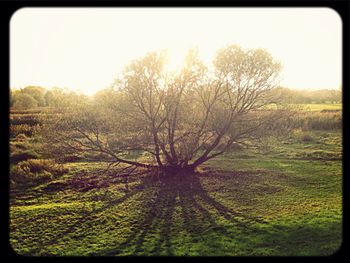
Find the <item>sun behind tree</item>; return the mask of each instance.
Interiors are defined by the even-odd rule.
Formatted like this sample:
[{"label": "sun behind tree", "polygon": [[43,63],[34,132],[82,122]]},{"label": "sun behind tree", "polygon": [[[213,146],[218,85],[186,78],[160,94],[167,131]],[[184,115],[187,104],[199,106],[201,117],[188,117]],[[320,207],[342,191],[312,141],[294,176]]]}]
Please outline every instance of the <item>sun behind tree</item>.
[{"label": "sun behind tree", "polygon": [[[251,49],[245,50],[235,45],[230,45],[218,51],[213,70],[209,70],[200,59],[197,50],[190,50],[180,71],[168,73],[164,70],[166,59],[165,52],[152,52],[126,66],[122,77],[116,80],[112,88],[97,94],[91,103],[73,108],[68,108],[58,121],[50,125],[45,133],[46,143],[50,143],[50,151],[54,151],[54,157],[70,154],[85,154],[89,152],[99,153],[99,160],[110,162],[110,165],[124,164],[124,170],[134,171],[139,168],[154,169],[164,174],[175,174],[194,171],[201,164],[224,153],[234,145],[251,143],[260,138],[288,130],[288,117],[291,113],[285,108],[280,106],[278,98],[271,90],[275,87],[281,66],[268,52],[262,49]],[[149,157],[144,160],[131,160],[126,154],[133,151],[143,152]],[[271,104],[275,105],[273,110]]]}]

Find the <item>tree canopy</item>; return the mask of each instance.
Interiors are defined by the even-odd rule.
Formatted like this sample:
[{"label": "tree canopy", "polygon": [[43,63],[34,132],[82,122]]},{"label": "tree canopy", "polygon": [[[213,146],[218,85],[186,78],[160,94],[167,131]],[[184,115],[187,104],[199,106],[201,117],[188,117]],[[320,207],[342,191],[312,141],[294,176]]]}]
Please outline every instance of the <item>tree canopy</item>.
[{"label": "tree canopy", "polygon": [[33,97],[28,94],[24,93],[19,93],[21,94],[16,94],[13,101],[12,100],[13,106],[14,108],[19,109],[27,109],[34,108],[38,106],[38,102]]}]

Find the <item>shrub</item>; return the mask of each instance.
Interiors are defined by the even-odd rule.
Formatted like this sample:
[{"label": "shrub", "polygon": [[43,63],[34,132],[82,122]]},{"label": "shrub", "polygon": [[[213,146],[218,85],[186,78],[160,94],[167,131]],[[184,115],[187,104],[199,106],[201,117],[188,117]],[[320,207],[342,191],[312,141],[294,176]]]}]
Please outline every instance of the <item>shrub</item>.
[{"label": "shrub", "polygon": [[293,127],[296,128],[300,128],[304,130],[330,130],[341,129],[342,127],[342,116],[341,111],[324,111],[316,112],[318,111],[315,111],[311,112],[301,112],[294,117],[293,120]]},{"label": "shrub", "polygon": [[68,169],[52,160],[42,159],[30,159],[25,161],[20,162],[12,168],[10,175],[11,181],[14,184],[29,184],[29,185],[33,184],[42,183],[47,181],[51,179],[62,175],[68,172]]},{"label": "shrub", "polygon": [[314,140],[312,136],[308,134],[304,134],[303,136],[302,134],[301,140],[305,142],[310,142]]},{"label": "shrub", "polygon": [[74,155],[65,155],[67,156],[63,156],[58,160],[65,162],[74,162],[81,161],[82,159],[81,157]]},{"label": "shrub", "polygon": [[29,142],[29,138],[25,135],[24,134],[20,134],[16,136],[15,140],[11,140],[10,143],[10,163],[13,164],[26,160],[31,159],[36,159],[40,158],[39,154],[36,151],[34,145]]},{"label": "shrub", "polygon": [[39,158],[39,154],[32,150],[25,150],[23,151],[15,151],[12,153],[11,154],[10,159],[10,163],[11,163],[15,164],[20,162],[23,161],[30,159],[35,159]]},{"label": "shrub", "polygon": [[15,125],[26,124],[32,126],[36,125],[40,123],[39,116],[38,114],[11,114],[10,117],[10,121],[11,125]]},{"label": "shrub", "polygon": [[342,156],[343,155],[339,152],[334,152],[322,150],[313,150],[315,151],[307,152],[302,152],[297,154],[296,156],[299,158],[303,159],[320,160],[341,160]]},{"label": "shrub", "polygon": [[307,118],[308,126],[310,129],[319,130],[326,130],[341,129],[342,127],[342,119],[341,114],[339,111],[338,113],[330,112],[324,111],[326,112],[319,112],[316,114],[309,115]]},{"label": "shrub", "polygon": [[304,142],[310,142],[314,140],[312,136],[306,131],[304,131],[300,128],[293,130],[293,136],[299,140],[300,140]]},{"label": "shrub", "polygon": [[34,108],[38,106],[38,102],[31,96],[27,94],[19,94],[14,98],[14,102],[13,107],[15,109],[25,110]]},{"label": "shrub", "polygon": [[25,134],[21,133],[17,135],[15,139],[15,141],[22,142],[29,140],[28,139],[28,138]]},{"label": "shrub", "polygon": [[242,150],[243,147],[239,144],[238,143],[234,143],[229,147],[229,151],[235,152],[233,151],[238,151]]},{"label": "shrub", "polygon": [[10,125],[10,137],[13,138],[14,138],[20,134],[23,134],[29,137],[33,136],[36,131],[37,131],[39,127],[38,125],[34,126],[32,126],[25,124],[22,124],[18,125]]},{"label": "shrub", "polygon": [[30,146],[30,145],[26,139],[26,141],[22,140],[13,140],[15,141],[10,141],[10,147],[11,151],[21,150],[25,150],[31,147]]}]

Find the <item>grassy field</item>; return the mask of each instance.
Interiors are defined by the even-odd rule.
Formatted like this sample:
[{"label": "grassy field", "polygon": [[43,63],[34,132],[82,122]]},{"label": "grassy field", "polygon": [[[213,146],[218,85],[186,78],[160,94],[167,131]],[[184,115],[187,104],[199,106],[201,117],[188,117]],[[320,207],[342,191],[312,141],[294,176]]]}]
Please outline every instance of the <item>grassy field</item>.
[{"label": "grassy field", "polygon": [[105,168],[104,163],[82,162],[68,163],[69,172],[57,178],[25,189],[18,187],[11,189],[10,204],[10,242],[14,251],[22,255],[77,255],[81,256],[98,255],[104,256],[137,255],[215,256],[288,255],[329,255],[335,252],[341,244],[342,228],[342,146],[341,129],[325,131],[297,131],[284,141],[269,141],[262,150],[247,149],[227,154],[200,167],[200,172],[192,176],[181,178],[166,178],[162,179],[152,176],[144,176],[125,178],[117,178],[113,172],[102,174],[101,170]]},{"label": "grassy field", "polygon": [[306,110],[314,111],[331,110],[341,110],[342,108],[342,104],[303,104],[303,108]]}]

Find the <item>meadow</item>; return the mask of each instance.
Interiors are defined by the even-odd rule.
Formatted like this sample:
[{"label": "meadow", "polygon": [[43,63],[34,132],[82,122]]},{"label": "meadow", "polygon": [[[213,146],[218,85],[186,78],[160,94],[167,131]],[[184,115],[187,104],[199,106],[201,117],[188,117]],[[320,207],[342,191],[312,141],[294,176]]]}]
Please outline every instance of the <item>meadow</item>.
[{"label": "meadow", "polygon": [[322,104],[315,103],[311,104],[304,104],[303,107],[305,110],[316,111],[324,111],[335,110],[335,111],[343,109],[342,108],[342,104],[338,103],[326,104]]},{"label": "meadow", "polygon": [[340,107],[325,105],[304,105],[311,110],[305,110],[296,120],[297,127],[283,140],[271,139],[265,142],[264,147],[235,149],[202,165],[194,176],[181,178],[160,178],[150,175],[118,177],[113,169],[106,171],[106,164],[101,162],[88,162],[80,159],[59,164],[52,161],[42,161],[41,153],[37,149],[36,130],[40,128],[40,111],[19,111],[11,113],[10,204],[10,243],[14,251],[20,255],[41,256],[124,256],[128,255],[221,256],[321,256],[334,254],[342,243],[342,126]]}]

